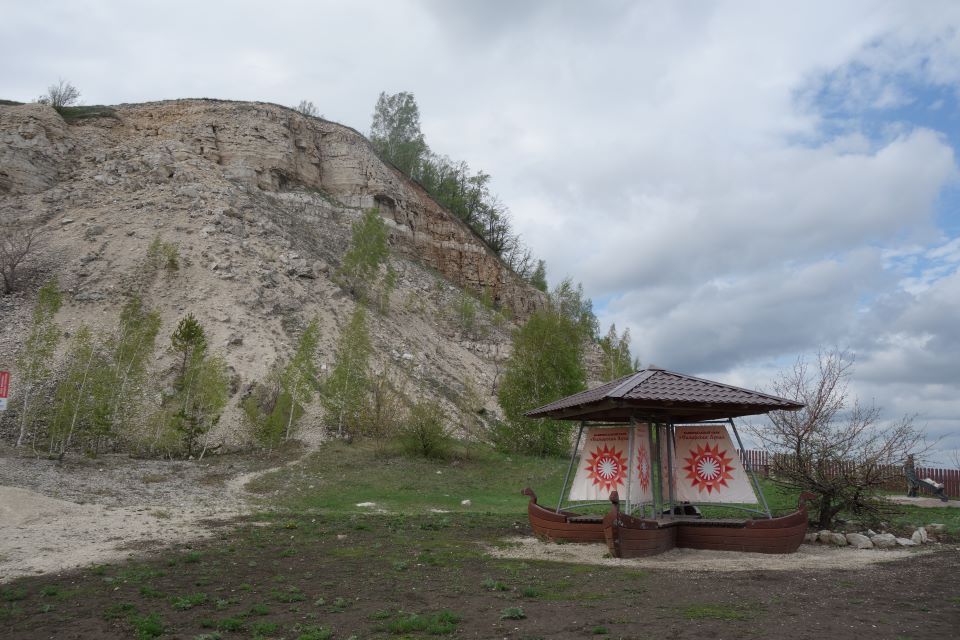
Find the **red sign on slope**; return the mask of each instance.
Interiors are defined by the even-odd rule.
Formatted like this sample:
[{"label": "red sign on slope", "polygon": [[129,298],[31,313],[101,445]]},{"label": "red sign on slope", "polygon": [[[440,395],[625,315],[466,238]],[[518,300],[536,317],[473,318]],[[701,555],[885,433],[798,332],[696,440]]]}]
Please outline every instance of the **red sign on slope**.
[{"label": "red sign on slope", "polygon": [[9,371],[0,371],[0,410],[5,410],[6,408],[9,386]]}]

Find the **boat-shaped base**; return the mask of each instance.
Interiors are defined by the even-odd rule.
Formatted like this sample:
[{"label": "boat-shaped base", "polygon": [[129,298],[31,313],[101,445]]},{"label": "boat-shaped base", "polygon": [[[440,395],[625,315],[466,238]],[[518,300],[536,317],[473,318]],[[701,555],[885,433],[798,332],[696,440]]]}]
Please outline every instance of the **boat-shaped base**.
[{"label": "boat-shaped base", "polygon": [[721,520],[680,518],[648,519],[638,518],[620,512],[618,495],[615,491],[611,496],[612,509],[603,519],[604,536],[611,554],[615,557],[629,558],[654,555],[676,547],[761,553],[783,554],[796,552],[802,542],[808,526],[806,503],[814,495],[806,493],[801,495],[797,511],[781,517],[768,519],[725,519]]},{"label": "boat-shaped base", "polygon": [[551,510],[538,504],[536,495],[530,488],[526,488],[521,493],[530,497],[528,504],[528,515],[531,527],[535,535],[555,541],[580,542],[601,542],[605,539],[604,535],[603,518],[599,516],[583,516],[572,512]]}]

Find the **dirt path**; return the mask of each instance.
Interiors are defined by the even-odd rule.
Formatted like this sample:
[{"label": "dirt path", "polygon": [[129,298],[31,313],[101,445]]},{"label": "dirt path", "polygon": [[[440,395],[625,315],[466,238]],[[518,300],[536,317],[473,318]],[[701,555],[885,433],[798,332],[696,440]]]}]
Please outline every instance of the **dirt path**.
[{"label": "dirt path", "polygon": [[60,465],[52,461],[27,457],[9,449],[0,451],[0,584],[19,576],[57,572],[90,564],[117,561],[174,542],[182,543],[207,538],[216,532],[218,522],[226,523],[250,511],[251,506],[244,488],[249,481],[278,467],[297,462],[305,452],[270,461],[257,460],[252,457],[228,456],[196,462],[186,461],[135,460],[125,456],[104,456],[95,460],[75,459]]}]

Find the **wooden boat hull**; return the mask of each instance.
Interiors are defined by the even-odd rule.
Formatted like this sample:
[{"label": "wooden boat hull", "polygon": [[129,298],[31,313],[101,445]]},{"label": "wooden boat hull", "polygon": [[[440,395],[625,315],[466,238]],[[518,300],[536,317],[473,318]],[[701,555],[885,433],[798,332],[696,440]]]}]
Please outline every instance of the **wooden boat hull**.
[{"label": "wooden boat hull", "polygon": [[806,501],[811,495],[806,493],[801,496],[797,511],[782,517],[767,519],[727,521],[705,520],[665,520],[643,519],[624,514],[619,511],[619,499],[615,492],[611,497],[613,507],[604,519],[604,536],[611,554],[615,557],[627,558],[654,555],[675,547],[776,554],[794,553],[802,542],[808,526]]},{"label": "wooden boat hull", "polygon": [[528,504],[528,518],[535,535],[555,541],[580,542],[604,542],[604,531],[602,517],[590,518],[570,512],[553,510],[542,507],[537,502],[537,497],[530,488],[522,490],[522,494],[530,497]]}]

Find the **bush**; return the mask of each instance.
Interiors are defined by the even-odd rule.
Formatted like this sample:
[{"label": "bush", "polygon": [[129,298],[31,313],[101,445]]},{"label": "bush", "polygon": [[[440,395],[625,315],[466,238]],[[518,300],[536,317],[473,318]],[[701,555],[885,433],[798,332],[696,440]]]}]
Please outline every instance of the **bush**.
[{"label": "bush", "polygon": [[450,456],[453,438],[446,424],[446,417],[442,408],[437,402],[429,400],[421,400],[411,408],[407,419],[400,429],[400,442],[405,453],[411,455],[434,459],[444,459]]}]

